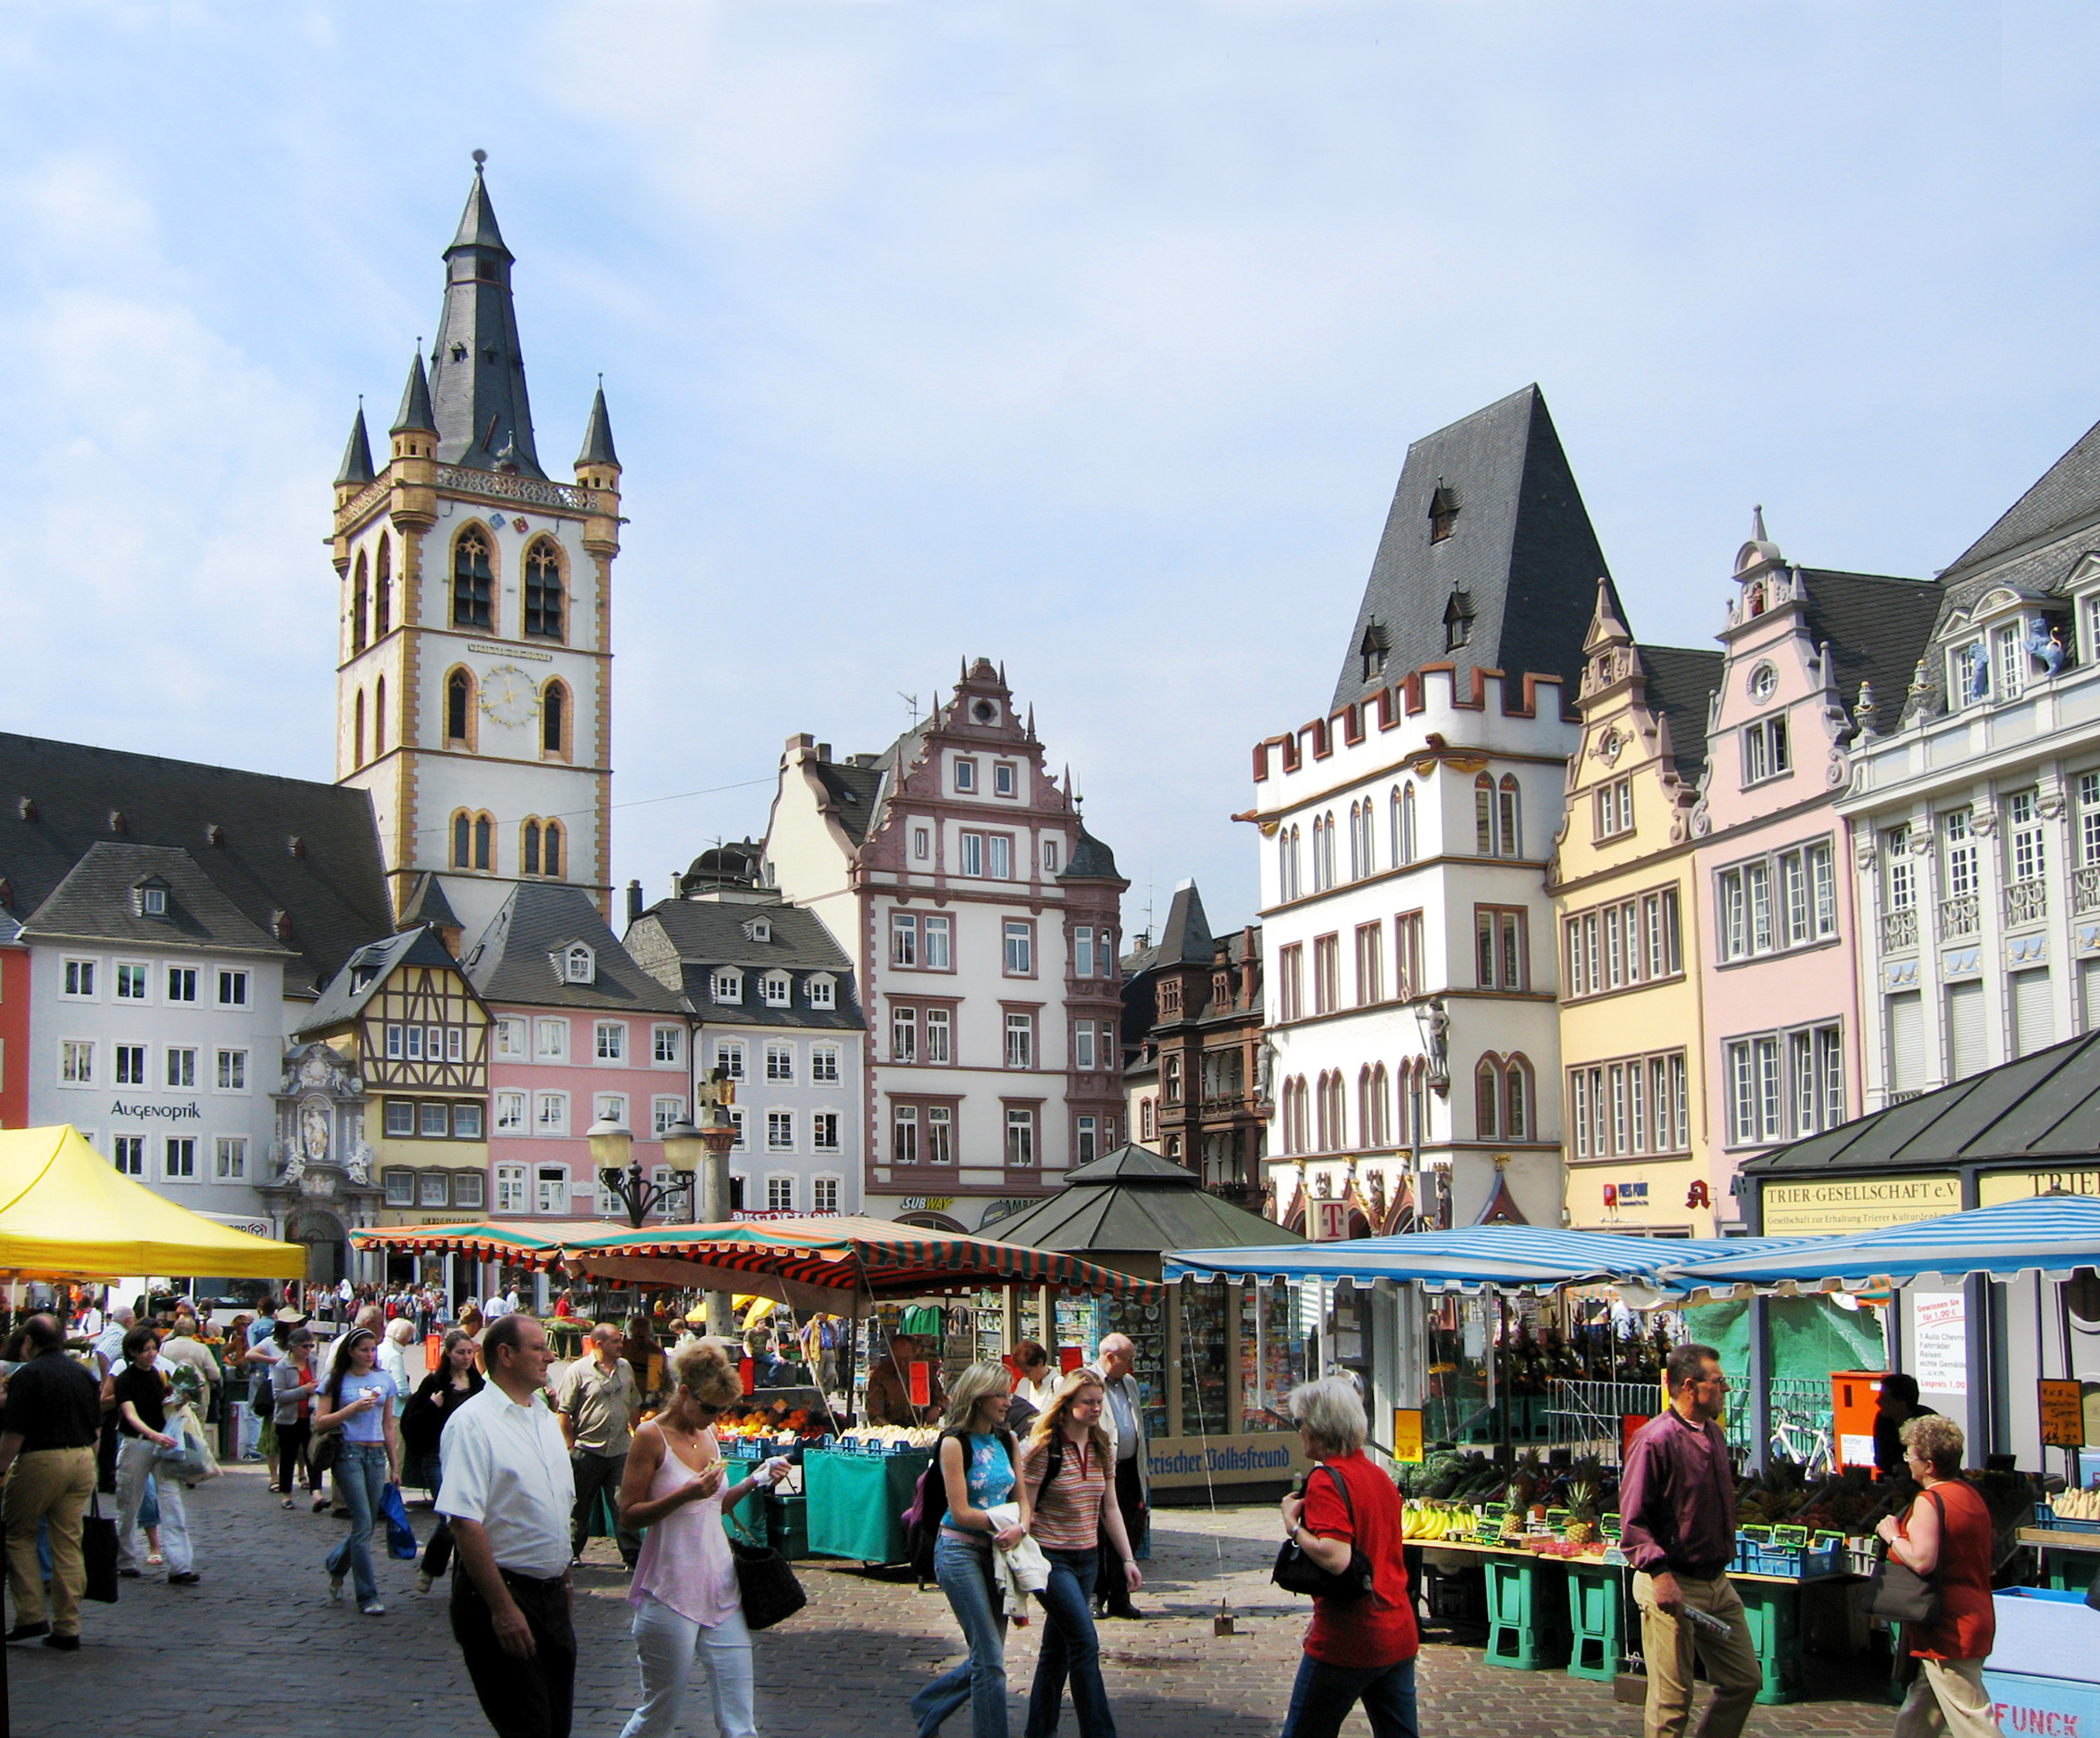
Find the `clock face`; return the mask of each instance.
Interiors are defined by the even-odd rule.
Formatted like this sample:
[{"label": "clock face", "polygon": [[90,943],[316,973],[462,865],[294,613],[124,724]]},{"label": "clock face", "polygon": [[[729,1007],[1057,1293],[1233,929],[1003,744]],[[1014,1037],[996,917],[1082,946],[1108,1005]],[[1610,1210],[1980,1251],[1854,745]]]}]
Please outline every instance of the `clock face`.
[{"label": "clock face", "polygon": [[485,715],[497,725],[506,728],[516,728],[527,722],[537,711],[538,702],[534,684],[526,673],[510,665],[500,665],[487,672],[481,684],[481,706]]}]

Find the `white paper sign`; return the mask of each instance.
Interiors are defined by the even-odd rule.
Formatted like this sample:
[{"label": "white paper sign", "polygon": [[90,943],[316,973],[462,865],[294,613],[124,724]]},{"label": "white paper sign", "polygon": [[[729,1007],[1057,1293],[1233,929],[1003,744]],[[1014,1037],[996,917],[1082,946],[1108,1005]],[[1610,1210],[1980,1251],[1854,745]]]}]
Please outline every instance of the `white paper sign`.
[{"label": "white paper sign", "polygon": [[1920,1389],[1932,1394],[1967,1397],[1969,1391],[1967,1367],[1965,1295],[1954,1294],[1914,1294],[1912,1320],[1913,1370]]}]

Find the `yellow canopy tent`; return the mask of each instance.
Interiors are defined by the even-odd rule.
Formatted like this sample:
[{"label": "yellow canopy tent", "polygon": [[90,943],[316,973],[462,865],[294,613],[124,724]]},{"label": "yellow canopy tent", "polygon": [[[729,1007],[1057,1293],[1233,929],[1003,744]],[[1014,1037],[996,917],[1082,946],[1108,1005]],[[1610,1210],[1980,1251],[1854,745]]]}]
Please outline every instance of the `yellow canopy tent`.
[{"label": "yellow canopy tent", "polygon": [[120,1175],[70,1125],[0,1132],[0,1273],[44,1279],[90,1279],[156,1275],[283,1279],[305,1278],[306,1252],[303,1245],[269,1241],[214,1222]]}]

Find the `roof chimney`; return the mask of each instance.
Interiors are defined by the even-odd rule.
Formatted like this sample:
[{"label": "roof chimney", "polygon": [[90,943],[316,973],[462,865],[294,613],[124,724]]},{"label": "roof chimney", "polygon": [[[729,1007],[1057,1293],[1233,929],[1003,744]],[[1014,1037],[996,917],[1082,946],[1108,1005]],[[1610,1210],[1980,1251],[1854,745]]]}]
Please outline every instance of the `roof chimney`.
[{"label": "roof chimney", "polygon": [[816,748],[817,759],[822,763],[829,763],[832,757],[832,745],[827,743],[819,743]]},{"label": "roof chimney", "polygon": [[644,895],[641,882],[637,878],[630,881],[627,891],[627,921],[631,925],[639,920],[644,911]]}]

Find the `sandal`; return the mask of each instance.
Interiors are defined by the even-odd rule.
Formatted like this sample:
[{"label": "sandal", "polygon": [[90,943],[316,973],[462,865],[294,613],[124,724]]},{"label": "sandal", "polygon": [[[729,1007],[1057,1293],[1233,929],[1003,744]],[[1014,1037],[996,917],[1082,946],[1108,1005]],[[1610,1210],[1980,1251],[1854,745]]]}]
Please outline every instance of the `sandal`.
[{"label": "sandal", "polygon": [[328,1506],[328,1501],[325,1495],[318,1492],[313,1494],[312,1507],[312,1512],[319,1514],[324,1512]]},{"label": "sandal", "polygon": [[166,1560],[162,1552],[156,1550],[150,1551],[145,1560],[147,1567],[162,1567]]},{"label": "sandal", "polygon": [[286,1511],[292,1510],[294,1506],[293,1497],[286,1496],[281,1499],[281,1507]]}]

